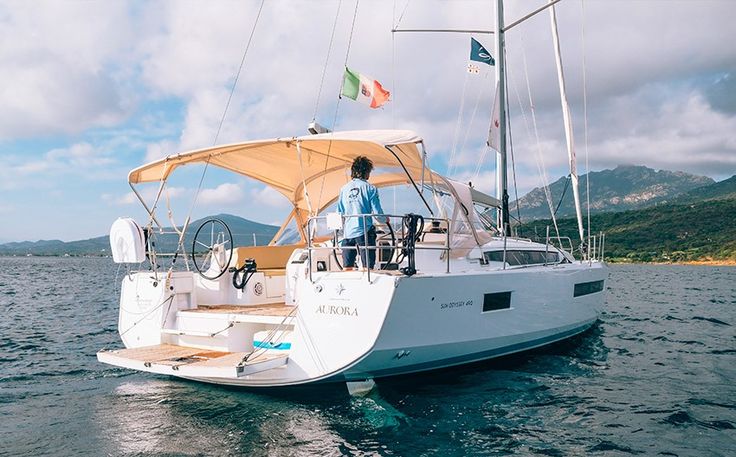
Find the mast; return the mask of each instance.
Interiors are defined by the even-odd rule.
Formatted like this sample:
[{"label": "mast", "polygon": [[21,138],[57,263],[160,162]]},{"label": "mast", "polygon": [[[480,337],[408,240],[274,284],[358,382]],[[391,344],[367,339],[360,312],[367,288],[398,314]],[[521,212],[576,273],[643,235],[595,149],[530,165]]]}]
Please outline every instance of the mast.
[{"label": "mast", "polygon": [[507,125],[505,71],[505,40],[504,21],[503,0],[497,0],[496,15],[495,43],[496,63],[495,68],[498,87],[499,119],[499,147],[496,166],[497,174],[497,197],[502,203],[502,207],[499,209],[497,217],[499,230],[500,228],[505,235],[510,235],[507,169]]}]

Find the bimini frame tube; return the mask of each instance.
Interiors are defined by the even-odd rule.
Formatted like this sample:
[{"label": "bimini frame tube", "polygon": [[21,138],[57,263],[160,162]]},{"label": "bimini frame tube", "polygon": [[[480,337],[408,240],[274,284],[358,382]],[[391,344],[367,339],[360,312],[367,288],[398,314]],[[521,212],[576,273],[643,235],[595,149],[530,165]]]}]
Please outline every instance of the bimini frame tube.
[{"label": "bimini frame tube", "polygon": [[[155,203],[153,209],[154,210],[150,209],[140,194],[135,187],[134,184],[129,182],[129,186],[130,186],[134,194],[142,205],[148,214],[152,221],[156,223],[161,230],[163,227],[157,219],[155,215]],[[162,181],[156,201],[157,202],[163,188],[164,181]]]},{"label": "bimini frame tube", "polygon": [[434,212],[432,210],[430,206],[424,197],[423,193],[421,192],[416,183],[404,164],[395,152],[391,149],[392,145],[386,145],[385,147],[396,159],[406,174],[415,190],[420,197],[423,202],[431,215],[434,216]]}]

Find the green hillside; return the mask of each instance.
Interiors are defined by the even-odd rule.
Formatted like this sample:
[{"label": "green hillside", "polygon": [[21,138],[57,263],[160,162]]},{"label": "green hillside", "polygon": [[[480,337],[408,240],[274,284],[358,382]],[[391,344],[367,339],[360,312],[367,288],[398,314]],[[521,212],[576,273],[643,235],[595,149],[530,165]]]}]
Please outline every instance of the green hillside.
[{"label": "green hillside", "polygon": [[[706,260],[736,260],[736,198],[721,198],[687,204],[664,204],[644,209],[613,213],[602,213],[591,216],[591,226],[593,234],[601,231],[606,233],[605,249],[607,259],[615,261],[651,262],[672,262]],[[551,220],[538,220],[522,225],[522,235],[528,236],[535,232],[539,234],[545,233],[545,227],[551,224]],[[558,220],[561,236],[568,236],[573,240],[577,238],[577,224],[574,218]]]},{"label": "green hillside", "polygon": [[701,201],[721,199],[736,199],[736,174],[734,176],[719,182],[694,189],[673,199],[670,203],[683,204],[690,204]]}]

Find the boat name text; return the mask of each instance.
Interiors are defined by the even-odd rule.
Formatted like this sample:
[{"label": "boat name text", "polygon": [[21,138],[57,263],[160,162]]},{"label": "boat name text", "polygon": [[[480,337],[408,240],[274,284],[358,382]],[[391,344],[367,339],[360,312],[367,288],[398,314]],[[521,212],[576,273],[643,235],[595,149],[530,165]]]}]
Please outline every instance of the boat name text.
[{"label": "boat name text", "polygon": [[343,316],[358,316],[358,309],[349,306],[337,305],[321,305],[316,308],[315,314],[323,314]]}]

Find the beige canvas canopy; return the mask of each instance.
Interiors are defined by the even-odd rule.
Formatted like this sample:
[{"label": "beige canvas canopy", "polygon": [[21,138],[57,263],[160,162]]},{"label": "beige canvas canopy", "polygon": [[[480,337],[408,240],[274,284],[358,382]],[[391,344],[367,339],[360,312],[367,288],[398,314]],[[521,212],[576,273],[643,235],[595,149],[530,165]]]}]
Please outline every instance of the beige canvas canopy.
[{"label": "beige canvas canopy", "polygon": [[[128,178],[131,185],[149,182],[165,182],[175,169],[192,164],[207,164],[223,168],[254,179],[282,193],[294,206],[292,213],[303,236],[303,229],[310,214],[318,214],[336,200],[340,189],[350,178],[350,170],[353,160],[359,156],[365,156],[385,172],[372,174],[370,181],[378,187],[412,183],[417,186],[424,182],[446,189],[460,202],[456,187],[461,184],[452,182],[427,168],[419,147],[424,141],[412,131],[400,130],[364,130],[328,133],[324,134],[250,141],[208,148],[172,155],[137,168],[130,172]],[[497,206],[498,200],[470,188],[464,206],[472,206],[471,201],[488,205]],[[465,209],[462,217],[472,226]]]},{"label": "beige canvas canopy", "polygon": [[208,163],[249,177],[268,185],[281,193],[298,209],[318,212],[337,195],[338,190],[349,178],[349,172],[353,159],[358,156],[365,156],[372,160],[376,167],[404,167],[407,172],[383,178],[377,175],[374,181],[409,182],[408,175],[415,180],[421,180],[423,164],[422,156],[418,146],[423,140],[413,132],[398,130],[368,130],[339,132],[307,136],[251,141],[214,147],[173,155],[130,171],[128,179],[131,184],[166,180],[176,168],[187,165]]}]

